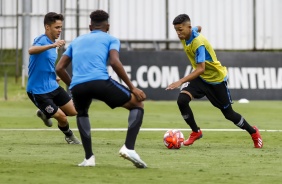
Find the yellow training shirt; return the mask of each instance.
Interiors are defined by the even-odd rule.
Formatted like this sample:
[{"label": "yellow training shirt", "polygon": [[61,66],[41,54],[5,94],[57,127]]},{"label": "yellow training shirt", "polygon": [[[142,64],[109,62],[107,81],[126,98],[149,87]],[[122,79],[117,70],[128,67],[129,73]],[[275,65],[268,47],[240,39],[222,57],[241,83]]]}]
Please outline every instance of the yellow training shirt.
[{"label": "yellow training shirt", "polygon": [[201,52],[198,54],[205,54],[205,62],[205,69],[204,73],[200,75],[201,78],[208,83],[212,83],[215,84],[220,83],[226,80],[227,80],[227,71],[226,67],[221,65],[221,64],[217,59],[215,52],[212,47],[211,45],[205,37],[201,34],[196,32],[194,28],[192,30],[192,35],[187,45],[187,40],[181,40],[184,50],[190,61],[193,68],[194,69],[196,69],[198,61],[196,61],[197,59],[196,54],[197,50],[200,46],[204,46],[205,50],[205,53]]}]

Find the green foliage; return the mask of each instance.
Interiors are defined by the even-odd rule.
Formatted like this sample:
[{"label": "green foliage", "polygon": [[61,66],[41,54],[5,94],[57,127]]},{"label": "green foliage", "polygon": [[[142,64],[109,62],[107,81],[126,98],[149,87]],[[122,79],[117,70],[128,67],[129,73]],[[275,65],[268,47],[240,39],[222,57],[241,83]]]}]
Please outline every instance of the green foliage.
[{"label": "green foliage", "polygon": [[22,50],[15,51],[17,50],[14,49],[4,49],[6,50],[0,49],[0,72],[1,78],[6,72],[8,76],[16,76],[16,64],[18,61],[18,76],[22,75],[21,74],[22,62]]}]

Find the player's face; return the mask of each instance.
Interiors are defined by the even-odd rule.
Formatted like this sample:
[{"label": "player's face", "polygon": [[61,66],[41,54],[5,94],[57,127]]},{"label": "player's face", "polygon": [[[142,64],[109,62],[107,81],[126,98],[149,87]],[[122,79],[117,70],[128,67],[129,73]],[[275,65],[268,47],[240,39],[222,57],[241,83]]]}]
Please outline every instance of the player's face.
[{"label": "player's face", "polygon": [[56,20],[56,22],[50,25],[47,25],[45,26],[46,32],[49,38],[53,41],[54,41],[59,38],[60,35],[62,30],[62,21],[60,20]]},{"label": "player's face", "polygon": [[185,22],[181,24],[178,24],[174,25],[174,27],[178,36],[180,40],[188,40],[190,38],[192,30],[190,29],[192,28],[190,22]]}]

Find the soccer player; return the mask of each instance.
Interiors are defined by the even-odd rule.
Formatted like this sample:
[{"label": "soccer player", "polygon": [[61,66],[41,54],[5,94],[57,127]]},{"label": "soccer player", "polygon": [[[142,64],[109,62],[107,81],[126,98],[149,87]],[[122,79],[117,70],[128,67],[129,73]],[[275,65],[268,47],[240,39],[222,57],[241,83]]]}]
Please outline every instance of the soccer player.
[{"label": "soccer player", "polygon": [[229,90],[227,86],[227,69],[218,61],[214,50],[206,38],[199,32],[198,27],[194,27],[192,28],[190,19],[187,14],[179,14],[173,21],[173,25],[187,55],[194,70],[190,74],[171,84],[165,90],[172,90],[181,86],[182,84],[182,88],[178,97],[177,103],[180,111],[183,118],[192,130],[192,132],[189,137],[184,143],[185,146],[193,145],[194,141],[202,137],[202,132],[198,126],[194,118],[193,113],[189,105],[190,101],[194,98],[198,99],[206,96],[209,101],[216,107],[220,109],[225,118],[231,121],[240,128],[247,131],[251,136],[255,148],[263,148],[263,143],[262,138],[258,129],[256,126],[252,126],[239,114],[232,109],[232,102]]},{"label": "soccer player", "polygon": [[45,15],[44,20],[45,34],[43,34],[34,39],[33,45],[29,48],[29,52],[30,56],[28,70],[28,81],[26,90],[29,98],[39,109],[37,111],[37,116],[42,119],[46,126],[51,127],[52,125],[51,117],[56,119],[58,122],[58,127],[65,135],[65,140],[70,144],[81,144],[80,142],[69,128],[69,124],[66,116],[75,116],[77,113],[74,107],[72,100],[66,91],[58,85],[59,78],[56,77],[55,68],[55,64],[57,57],[57,48],[64,46],[65,42],[64,40],[60,40],[56,41],[54,40],[58,39],[62,30],[62,22],[64,19],[63,15],[52,12],[50,12]]},{"label": "soccer player", "polygon": [[[143,106],[143,102],[146,97],[145,93],[141,90],[133,86],[127,75],[119,58],[120,41],[107,33],[109,29],[108,13],[102,10],[97,10],[90,13],[91,25],[89,25],[90,33],[80,36],[74,40],[72,42],[63,54],[56,67],[56,71],[58,75],[70,88],[76,109],[78,113],[77,118],[77,123],[85,153],[85,159],[77,166],[95,166],[95,157],[92,150],[91,131],[88,111],[93,99],[97,99],[104,102],[113,109],[117,107],[122,107],[129,110],[128,125],[127,133],[124,145],[121,148],[119,152],[120,156],[130,161],[138,168],[146,168],[147,166],[134,149],[136,140],[142,123],[144,111]],[[117,74],[125,83],[127,87],[124,86],[112,79],[109,75],[107,69],[107,64],[108,60],[110,65]],[[67,66],[72,62],[72,80],[66,70]]]}]

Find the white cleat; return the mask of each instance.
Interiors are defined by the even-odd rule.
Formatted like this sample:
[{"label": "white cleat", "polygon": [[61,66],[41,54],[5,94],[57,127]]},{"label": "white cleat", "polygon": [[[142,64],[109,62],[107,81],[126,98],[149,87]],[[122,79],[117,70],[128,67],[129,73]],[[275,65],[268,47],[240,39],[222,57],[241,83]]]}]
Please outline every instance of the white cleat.
[{"label": "white cleat", "polygon": [[36,111],[36,115],[40,118],[41,118],[44,123],[47,127],[52,127],[53,123],[52,123],[51,119],[47,119],[46,115],[39,109]]},{"label": "white cleat", "polygon": [[82,163],[78,164],[78,166],[83,167],[94,167],[95,165],[95,156],[93,155],[88,159],[84,159]]},{"label": "white cleat", "polygon": [[147,166],[145,162],[141,160],[140,156],[137,154],[135,150],[131,150],[127,149],[125,145],[123,145],[119,152],[120,156],[132,162],[135,166],[135,167],[140,168],[147,168]]}]

